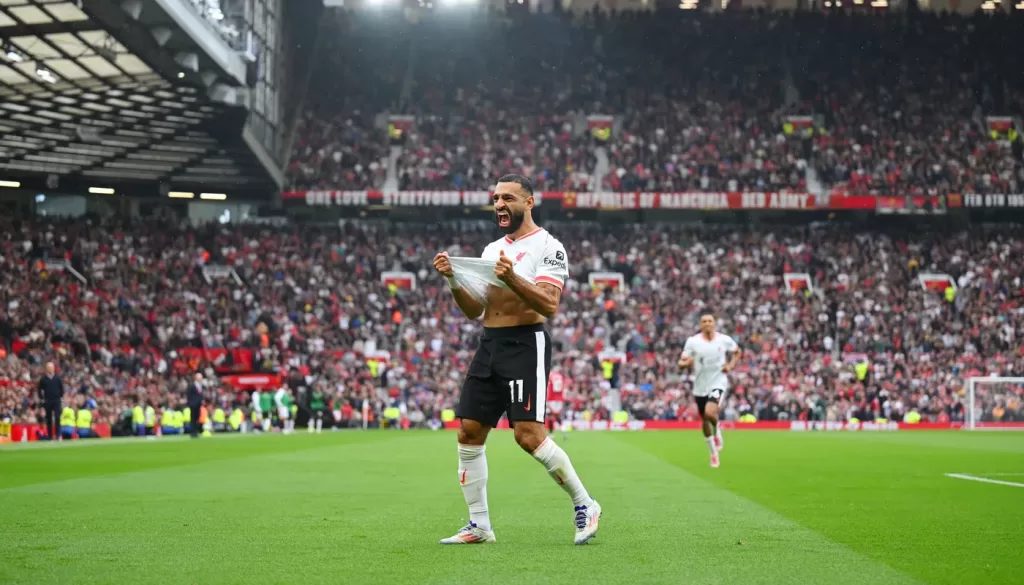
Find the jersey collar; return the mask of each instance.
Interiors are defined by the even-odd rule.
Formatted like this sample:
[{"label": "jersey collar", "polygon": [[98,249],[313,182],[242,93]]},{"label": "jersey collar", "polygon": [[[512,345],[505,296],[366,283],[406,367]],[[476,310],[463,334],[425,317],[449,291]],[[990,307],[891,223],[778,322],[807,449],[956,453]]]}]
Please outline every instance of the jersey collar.
[{"label": "jersey collar", "polygon": [[540,232],[544,229],[539,227],[534,230],[522,236],[516,240],[512,240],[507,236],[504,237],[505,242],[511,244],[522,240]]}]

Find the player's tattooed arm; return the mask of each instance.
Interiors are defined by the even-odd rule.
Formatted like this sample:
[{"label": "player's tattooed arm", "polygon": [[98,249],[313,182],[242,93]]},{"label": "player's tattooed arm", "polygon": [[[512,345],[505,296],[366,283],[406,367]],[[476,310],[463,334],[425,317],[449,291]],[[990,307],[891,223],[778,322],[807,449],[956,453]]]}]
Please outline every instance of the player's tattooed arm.
[{"label": "player's tattooed arm", "polygon": [[512,261],[502,251],[495,267],[495,276],[504,283],[523,300],[528,307],[546,318],[552,318],[556,313],[560,301],[561,289],[554,285],[546,283],[533,284],[514,273]]}]

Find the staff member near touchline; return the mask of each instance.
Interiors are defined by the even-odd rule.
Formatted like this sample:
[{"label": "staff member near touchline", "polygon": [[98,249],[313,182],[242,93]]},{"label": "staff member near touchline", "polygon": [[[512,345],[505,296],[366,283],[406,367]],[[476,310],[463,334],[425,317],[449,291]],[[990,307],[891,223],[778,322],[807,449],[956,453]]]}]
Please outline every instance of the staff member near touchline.
[{"label": "staff member near touchline", "polygon": [[45,423],[49,440],[57,440],[57,426],[59,414],[61,410],[64,387],[60,376],[56,374],[54,362],[48,362],[45,367],[46,373],[40,380],[38,386],[39,397],[45,412]]}]

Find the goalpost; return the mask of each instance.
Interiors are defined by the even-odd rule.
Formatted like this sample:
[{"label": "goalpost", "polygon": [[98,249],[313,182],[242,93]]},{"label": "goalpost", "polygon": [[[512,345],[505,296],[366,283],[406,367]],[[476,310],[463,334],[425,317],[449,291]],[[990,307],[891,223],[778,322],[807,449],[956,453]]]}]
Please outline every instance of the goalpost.
[{"label": "goalpost", "polygon": [[[972,430],[988,425],[977,423],[997,422],[994,413],[998,413],[998,409],[1007,409],[1010,402],[1024,400],[1020,395],[1020,390],[1024,385],[1024,377],[972,377],[968,379],[965,429]],[[1024,431],[1024,426],[1018,429]]]}]

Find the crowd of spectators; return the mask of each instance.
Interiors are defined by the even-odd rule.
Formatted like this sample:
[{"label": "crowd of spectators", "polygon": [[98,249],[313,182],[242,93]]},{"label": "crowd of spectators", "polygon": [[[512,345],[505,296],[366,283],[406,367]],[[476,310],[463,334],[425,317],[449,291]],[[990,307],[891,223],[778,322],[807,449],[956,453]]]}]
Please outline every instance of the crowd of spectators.
[{"label": "crowd of spectators", "polygon": [[311,189],[363,190],[381,187],[386,176],[388,151],[386,132],[377,123],[378,114],[393,108],[397,100],[404,70],[401,65],[408,56],[408,46],[385,19],[355,20],[345,13],[325,10],[314,57],[316,61],[301,99],[305,111],[298,117],[287,173],[293,186]]},{"label": "crowd of spectators", "polygon": [[[539,189],[641,191],[806,190],[808,166],[824,187],[879,194],[974,192],[1016,193],[1024,189],[1024,141],[992,140],[985,117],[1024,115],[1024,75],[1010,50],[1024,29],[1020,16],[964,16],[924,12],[911,15],[733,12],[715,14],[669,11],[571,17],[566,14],[439,16],[413,24],[400,18],[380,24],[392,33],[362,38],[324,59],[315,78],[349,80],[339,92],[317,102],[300,126],[292,176],[295,187],[379,188],[386,172],[378,159],[389,141],[382,122],[374,128],[354,120],[382,112],[415,116],[416,126],[405,135],[395,171],[400,189],[487,190],[502,173],[515,171],[530,177]],[[606,174],[597,178],[599,143],[585,130],[587,115],[615,115],[615,130],[605,146]],[[790,115],[814,116],[813,136],[782,130]],[[347,103],[350,92],[361,97],[357,115]],[[334,16],[349,26],[359,15]]]},{"label": "crowd of spectators", "polygon": [[[700,312],[713,306],[723,331],[735,337],[745,351],[724,409],[728,419],[748,414],[767,420],[804,418],[900,420],[913,409],[927,420],[964,420],[965,380],[971,376],[1020,376],[1024,370],[1024,238],[1019,230],[992,228],[945,234],[866,230],[845,226],[761,229],[634,225],[612,227],[578,222],[547,225],[567,247],[571,268],[558,315],[550,322],[556,365],[568,379],[568,401],[573,415],[607,419],[617,390],[624,409],[637,419],[695,419],[689,379],[675,367],[685,339],[694,333]],[[365,403],[375,416],[396,405],[413,420],[428,421],[453,404],[481,328],[463,317],[429,262],[436,252],[475,256],[497,235],[492,224],[396,224],[364,222],[343,225],[212,225],[200,228],[144,222],[117,223],[94,220],[3,220],[0,232],[0,409],[0,418],[37,421],[39,404],[32,389],[46,361],[55,361],[74,401],[94,403],[98,422],[112,422],[137,403],[177,406],[186,384],[198,370],[231,402],[233,389],[216,383],[215,364],[188,348],[248,349],[255,356],[250,370],[281,373],[293,388],[304,385],[323,391],[336,411],[358,419]],[[982,410],[988,419],[1024,420],[1021,385],[991,386]],[[959,287],[953,301],[919,283],[920,273],[949,273]],[[416,289],[388,286],[379,278],[384,270],[414,273]],[[591,288],[587,277],[594,272],[622,272],[624,286]],[[791,291],[784,282],[786,273],[809,273],[814,290]],[[629,357],[607,378],[599,360],[616,351]],[[862,380],[853,366],[866,362],[870,368]],[[229,266],[238,278],[227,277],[212,266]],[[365,358],[390,352],[372,367]]]}]

